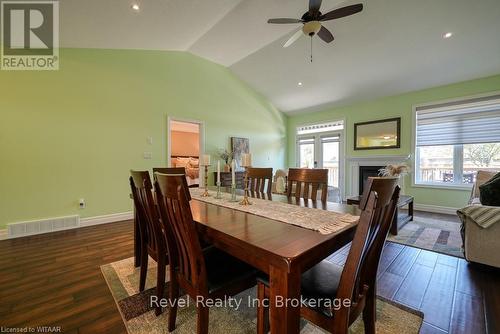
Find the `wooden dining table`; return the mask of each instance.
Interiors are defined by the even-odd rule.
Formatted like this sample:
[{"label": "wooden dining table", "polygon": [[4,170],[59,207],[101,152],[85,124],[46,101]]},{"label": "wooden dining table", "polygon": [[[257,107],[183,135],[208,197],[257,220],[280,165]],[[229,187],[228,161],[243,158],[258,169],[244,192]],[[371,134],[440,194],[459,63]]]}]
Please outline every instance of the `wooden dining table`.
[{"label": "wooden dining table", "polygon": [[[233,256],[253,266],[269,276],[270,288],[270,296],[269,303],[271,333],[295,334],[300,332],[300,306],[293,302],[300,299],[301,274],[351,241],[354,235],[356,224],[338,233],[324,234],[308,229],[249,213],[224,207],[194,199],[191,199],[191,206],[193,219],[202,238]],[[285,196],[272,194],[271,200],[278,201],[300,206],[356,215],[361,214],[357,206],[326,202],[289,198]],[[140,265],[139,247],[137,245],[135,250],[136,266]],[[140,240],[136,232],[136,245]]]}]

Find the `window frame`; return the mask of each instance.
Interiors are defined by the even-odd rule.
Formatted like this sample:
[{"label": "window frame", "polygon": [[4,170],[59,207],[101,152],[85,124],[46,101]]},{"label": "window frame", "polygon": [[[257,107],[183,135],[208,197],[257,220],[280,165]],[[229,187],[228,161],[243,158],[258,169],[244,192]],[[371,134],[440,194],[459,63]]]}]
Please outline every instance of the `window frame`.
[{"label": "window frame", "polygon": [[[500,94],[500,90],[486,93],[456,98],[448,99],[413,105],[412,108],[412,151],[411,155],[412,159],[411,163],[413,167],[411,173],[411,186],[417,188],[430,188],[437,189],[460,190],[471,190],[474,184],[459,183],[448,183],[426,182],[417,182],[416,178],[419,173],[419,153],[416,144],[417,108],[426,107],[449,103],[467,103],[467,101],[473,99],[494,97]],[[463,145],[456,145],[457,146],[461,146],[461,149],[454,149],[454,160],[453,164],[454,174],[454,182],[458,179],[461,180],[463,176]],[[459,172],[455,173],[457,169]]]}]

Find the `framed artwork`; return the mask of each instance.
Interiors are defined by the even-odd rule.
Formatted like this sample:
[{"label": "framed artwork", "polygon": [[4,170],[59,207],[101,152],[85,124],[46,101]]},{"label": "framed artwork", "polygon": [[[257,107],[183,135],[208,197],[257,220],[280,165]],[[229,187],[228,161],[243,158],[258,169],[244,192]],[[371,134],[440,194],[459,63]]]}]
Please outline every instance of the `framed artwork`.
[{"label": "framed artwork", "polygon": [[393,118],[389,119],[358,123],[354,123],[354,150],[382,149],[395,148],[400,148],[400,138],[401,118]]},{"label": "framed artwork", "polygon": [[236,166],[236,171],[240,171],[245,169],[241,166],[241,160],[242,154],[249,153],[249,138],[231,137],[231,147],[233,155],[233,159],[235,160]]}]

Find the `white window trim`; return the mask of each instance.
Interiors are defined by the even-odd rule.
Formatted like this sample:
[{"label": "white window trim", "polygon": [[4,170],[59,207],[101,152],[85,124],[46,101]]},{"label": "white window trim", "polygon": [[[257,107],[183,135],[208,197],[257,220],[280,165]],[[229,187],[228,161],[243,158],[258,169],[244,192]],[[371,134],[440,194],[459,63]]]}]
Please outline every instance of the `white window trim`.
[{"label": "white window trim", "polygon": [[[493,91],[491,92],[461,97],[441,100],[428,103],[417,104],[412,106],[412,138],[411,143],[412,151],[411,156],[412,172],[410,173],[411,179],[411,186],[417,188],[447,189],[450,190],[471,190],[474,184],[450,184],[428,183],[417,183],[416,180],[418,169],[417,163],[419,160],[417,156],[416,141],[416,125],[417,123],[416,116],[418,108],[441,104],[465,102],[472,99],[492,97],[500,94],[500,91]],[[458,160],[454,155],[454,168]],[[460,157],[459,160],[462,161],[463,157]],[[454,151],[455,155],[457,153],[455,149]]]}]

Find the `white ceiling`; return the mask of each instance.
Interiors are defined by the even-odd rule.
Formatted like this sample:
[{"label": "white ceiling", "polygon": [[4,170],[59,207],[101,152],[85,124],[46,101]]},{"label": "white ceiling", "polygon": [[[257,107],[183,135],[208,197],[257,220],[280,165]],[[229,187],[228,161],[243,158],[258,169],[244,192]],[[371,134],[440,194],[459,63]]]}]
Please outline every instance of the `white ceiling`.
[{"label": "white ceiling", "polygon": [[[500,0],[371,0],[357,1],[323,0],[322,12],[347,4],[363,2],[365,6],[364,12],[350,17],[324,23],[335,35],[335,41],[328,46],[316,37],[313,41],[314,63],[309,63],[310,41],[305,36],[285,50],[281,46],[299,25],[268,25],[266,19],[274,17],[299,17],[306,11],[308,0],[139,0],[140,12],[134,12],[130,7],[134,0],[62,0],[61,5],[61,46],[66,47],[168,50],[188,51],[228,67],[238,76],[259,91],[284,112],[312,111],[327,107],[401,93],[500,73]],[[448,31],[454,32],[453,37],[445,40],[441,36]]]}]

